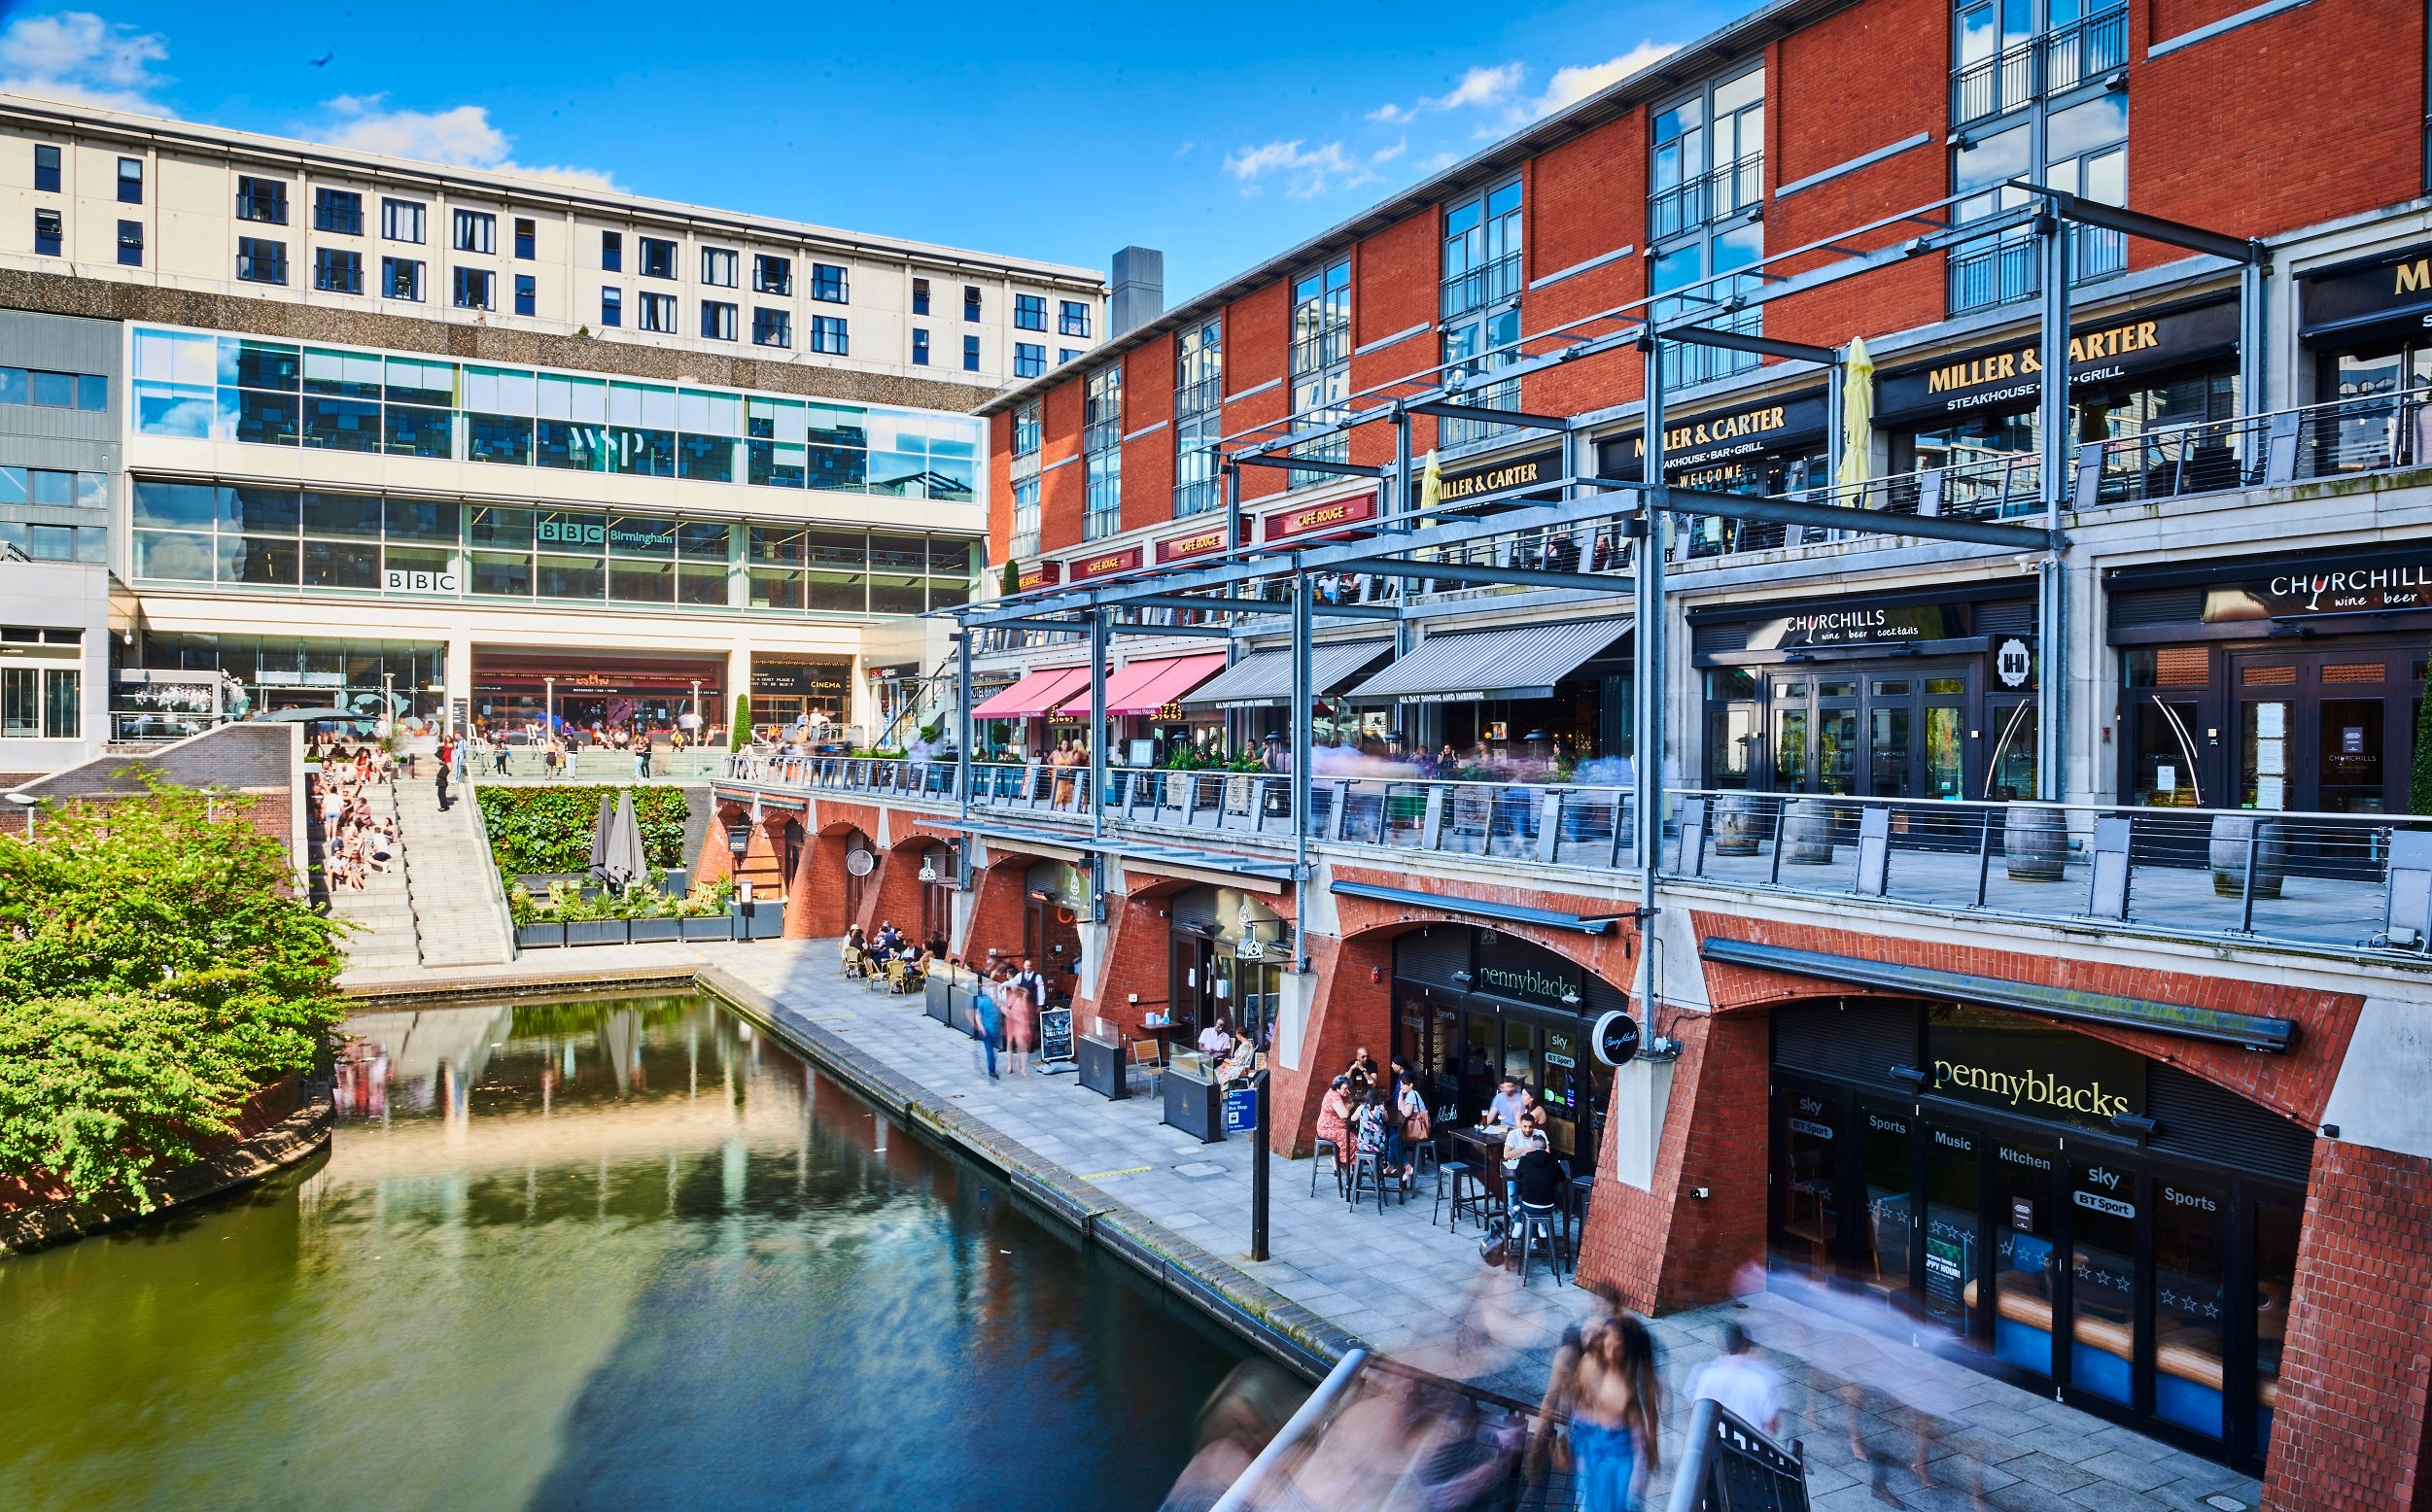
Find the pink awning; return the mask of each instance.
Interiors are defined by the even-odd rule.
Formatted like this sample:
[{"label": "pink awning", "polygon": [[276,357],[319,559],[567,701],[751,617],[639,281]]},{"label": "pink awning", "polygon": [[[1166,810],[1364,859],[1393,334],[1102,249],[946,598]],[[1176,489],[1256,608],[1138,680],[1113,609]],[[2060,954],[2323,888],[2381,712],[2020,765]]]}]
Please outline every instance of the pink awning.
[{"label": "pink awning", "polygon": [[[1107,680],[1104,708],[1108,717],[1152,715],[1161,707],[1179,699],[1224,670],[1226,659],[1222,654],[1133,662],[1116,670]],[[1060,709],[1065,717],[1087,717],[1091,706],[1086,677],[1076,685],[1076,695]]]},{"label": "pink awning", "polygon": [[1027,674],[1014,684],[993,695],[972,709],[974,720],[1007,720],[1039,717],[1055,707],[1077,685],[1086,691],[1089,675],[1087,667],[1052,669]]}]

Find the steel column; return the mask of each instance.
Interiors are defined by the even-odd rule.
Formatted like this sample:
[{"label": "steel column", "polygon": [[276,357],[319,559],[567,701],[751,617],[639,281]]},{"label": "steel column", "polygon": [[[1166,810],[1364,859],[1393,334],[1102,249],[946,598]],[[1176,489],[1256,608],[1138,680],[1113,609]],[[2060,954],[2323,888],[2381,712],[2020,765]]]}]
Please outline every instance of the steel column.
[{"label": "steel column", "polygon": [[2240,388],[2238,412],[2241,416],[2259,415],[2271,411],[2267,339],[2269,256],[2258,242],[2256,256],[2241,268]]},{"label": "steel column", "polygon": [[[1308,864],[1310,770],[1313,758],[1312,718],[1313,692],[1311,601],[1314,590],[1309,576],[1296,567],[1293,584],[1292,672],[1292,710],[1290,765],[1290,799],[1293,808],[1296,876],[1305,887]],[[1308,970],[1304,902],[1295,929],[1297,970]]]},{"label": "steel column", "polygon": [[2040,492],[2049,542],[2041,567],[2038,601],[2037,797],[2055,803],[2067,797],[2066,688],[2067,679],[2066,545],[2061,533],[2062,513],[2067,499],[2069,477],[2069,360],[2070,225],[2055,214],[2037,222],[2038,251],[2041,257]]},{"label": "steel column", "polygon": [[955,735],[959,765],[957,787],[959,796],[958,816],[967,822],[971,806],[971,789],[976,768],[976,756],[973,744],[972,699],[972,631],[967,624],[958,624],[956,635],[957,686]]},{"label": "steel column", "polygon": [[1669,491],[1664,484],[1663,340],[1650,334],[1644,346],[1645,373],[1643,507],[1639,517],[1644,526],[1635,563],[1634,697],[1636,717],[1633,738],[1634,838],[1642,890],[1635,997],[1649,1035],[1655,1033],[1653,1008],[1658,990],[1651,941],[1656,924],[1656,888],[1661,850],[1662,780],[1665,685],[1664,630],[1665,620],[1664,553]]},{"label": "steel column", "polygon": [[1108,643],[1104,609],[1092,610],[1090,622],[1090,756],[1087,798],[1093,836],[1103,835],[1104,819],[1101,801],[1105,778],[1106,711],[1105,706],[1106,658]]}]

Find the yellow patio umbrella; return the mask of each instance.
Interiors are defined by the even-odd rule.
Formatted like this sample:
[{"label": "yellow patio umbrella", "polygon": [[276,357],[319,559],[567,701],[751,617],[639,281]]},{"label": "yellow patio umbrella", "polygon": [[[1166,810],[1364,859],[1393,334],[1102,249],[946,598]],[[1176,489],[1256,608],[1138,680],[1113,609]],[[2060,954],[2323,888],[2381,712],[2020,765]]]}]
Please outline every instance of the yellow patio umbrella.
[{"label": "yellow patio umbrella", "polygon": [[1861,337],[1852,337],[1843,365],[1842,401],[1842,445],[1835,484],[1844,487],[1861,484],[1870,476],[1874,363]]},{"label": "yellow patio umbrella", "polygon": [[1431,448],[1424,458],[1419,499],[1416,512],[1423,517],[1429,516],[1441,503],[1442,476],[1437,451]]}]

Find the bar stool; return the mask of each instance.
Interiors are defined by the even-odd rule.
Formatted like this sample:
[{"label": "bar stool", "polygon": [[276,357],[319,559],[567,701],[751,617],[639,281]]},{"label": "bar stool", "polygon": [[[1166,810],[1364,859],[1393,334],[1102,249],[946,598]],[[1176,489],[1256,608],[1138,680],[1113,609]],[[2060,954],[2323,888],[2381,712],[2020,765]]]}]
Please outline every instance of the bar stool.
[{"label": "bar stool", "polygon": [[1568,1245],[1558,1224],[1565,1217],[1557,1206],[1520,1203],[1516,1205],[1516,1226],[1520,1247],[1520,1274],[1523,1288],[1528,1284],[1530,1262],[1542,1243],[1548,1267],[1558,1283],[1562,1277]]},{"label": "bar stool", "polygon": [[1316,1160],[1321,1154],[1327,1159],[1330,1172],[1337,1182],[1339,1196],[1344,1184],[1343,1171],[1340,1149],[1335,1141],[1321,1138],[1315,1141],[1312,1155],[1310,1189],[1310,1197],[1314,1196],[1317,1172]]},{"label": "bar stool", "polygon": [[1593,1174],[1581,1174],[1571,1178],[1566,1185],[1568,1201],[1564,1214],[1564,1235],[1566,1242],[1576,1244],[1572,1237],[1572,1223],[1576,1218],[1580,1236],[1583,1238],[1585,1219],[1592,1196],[1594,1182]]},{"label": "bar stool", "polygon": [[1451,1174],[1451,1214],[1447,1227],[1456,1232],[1461,1215],[1466,1210],[1483,1230],[1495,1220],[1501,1199],[1476,1166],[1466,1161],[1445,1162],[1439,1170]]},{"label": "bar stool", "polygon": [[1386,1178],[1381,1154],[1362,1152],[1356,1156],[1352,1166],[1346,1192],[1346,1204],[1354,1208],[1358,1206],[1364,1191],[1374,1191],[1378,1214],[1384,1213]]}]

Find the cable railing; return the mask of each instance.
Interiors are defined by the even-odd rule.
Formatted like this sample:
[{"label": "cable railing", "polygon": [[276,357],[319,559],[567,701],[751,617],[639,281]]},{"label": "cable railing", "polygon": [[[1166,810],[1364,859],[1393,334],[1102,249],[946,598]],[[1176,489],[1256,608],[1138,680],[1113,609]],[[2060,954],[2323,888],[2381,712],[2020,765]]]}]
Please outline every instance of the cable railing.
[{"label": "cable railing", "polygon": [[1994,55],[1963,64],[1953,72],[1951,116],[1954,128],[2021,108],[2039,96],[2062,93],[2125,64],[2127,49],[2126,12],[2124,6],[2097,14],[2071,24],[2016,44]]},{"label": "cable railing", "polygon": [[2150,428],[2139,434],[2085,444],[2078,449],[2072,502],[2079,509],[2408,468],[2432,464],[2432,391],[2418,390],[2345,398],[2305,407],[2221,420]]},{"label": "cable railing", "polygon": [[1656,189],[1649,198],[1649,240],[1653,242],[1759,205],[1763,194],[1763,154],[1756,152],[1678,184]]}]

